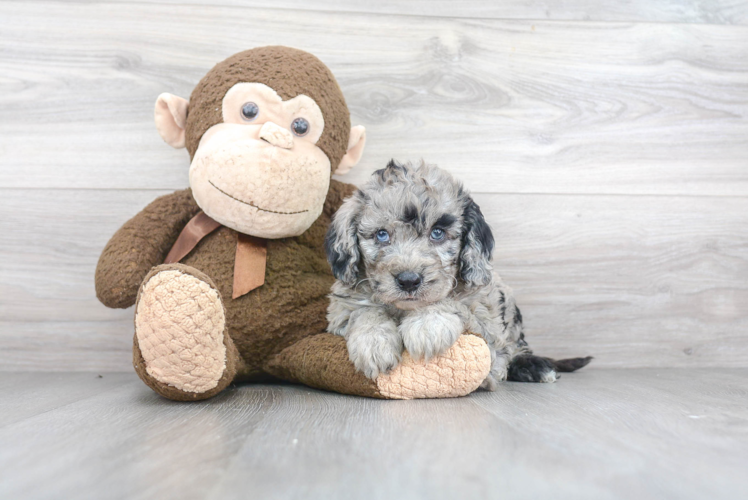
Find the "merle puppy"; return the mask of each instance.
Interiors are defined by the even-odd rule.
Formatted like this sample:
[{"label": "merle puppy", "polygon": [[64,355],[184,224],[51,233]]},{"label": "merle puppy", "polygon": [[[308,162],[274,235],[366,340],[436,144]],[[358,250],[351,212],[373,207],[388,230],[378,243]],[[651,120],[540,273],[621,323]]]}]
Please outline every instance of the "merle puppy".
[{"label": "merle puppy", "polygon": [[416,359],[429,359],[449,349],[463,332],[470,331],[483,337],[491,348],[492,368],[482,387],[493,391],[499,381],[554,382],[558,372],[573,371],[586,365],[591,357],[559,360],[533,356],[522,331],[522,318],[511,291],[489,264],[495,239],[479,208],[459,181],[442,169],[422,163],[418,166],[399,165],[392,160],[386,168],[375,172],[372,179],[344,203],[335,216],[325,241],[328,259],[337,280],[333,287],[328,312],[329,332],[345,337],[350,357],[356,368],[372,379],[396,366],[405,348]]}]

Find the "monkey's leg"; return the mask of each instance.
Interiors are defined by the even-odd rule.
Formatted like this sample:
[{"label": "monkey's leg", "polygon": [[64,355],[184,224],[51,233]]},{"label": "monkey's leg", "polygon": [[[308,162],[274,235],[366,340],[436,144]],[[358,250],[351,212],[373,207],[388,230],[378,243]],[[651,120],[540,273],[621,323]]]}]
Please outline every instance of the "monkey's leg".
[{"label": "monkey's leg", "polygon": [[462,335],[455,344],[443,354],[427,362],[413,360],[406,351],[400,364],[388,373],[371,380],[356,370],[348,356],[345,338],[327,333],[306,338],[287,348],[272,359],[266,367],[267,371],[277,377],[321,389],[347,394],[388,399],[411,399],[457,397],[467,395],[479,387],[488,374],[491,362],[489,349],[484,340],[476,335]]},{"label": "monkey's leg", "polygon": [[136,371],[142,380],[157,393],[169,399],[180,401],[202,400],[217,394],[230,384],[236,374],[239,355],[226,330],[224,309],[221,296],[210,278],[192,267],[179,264],[157,266],[146,276],[139,290],[135,311],[135,331],[133,351],[133,361]]}]

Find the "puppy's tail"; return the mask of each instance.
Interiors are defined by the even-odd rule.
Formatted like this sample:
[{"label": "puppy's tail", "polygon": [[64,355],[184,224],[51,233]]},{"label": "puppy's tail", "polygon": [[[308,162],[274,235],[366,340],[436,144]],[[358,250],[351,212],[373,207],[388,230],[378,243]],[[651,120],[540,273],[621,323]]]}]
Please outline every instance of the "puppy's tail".
[{"label": "puppy's tail", "polygon": [[508,368],[508,380],[522,382],[554,382],[558,377],[557,372],[572,372],[585,366],[593,359],[592,357],[564,359],[562,360],[556,360],[549,358],[536,356],[529,354],[514,357],[511,361]]},{"label": "puppy's tail", "polygon": [[584,367],[584,366],[588,365],[593,358],[592,356],[589,356],[581,358],[569,358],[567,359],[555,360],[548,358],[555,367],[556,371],[561,372],[573,372]]}]

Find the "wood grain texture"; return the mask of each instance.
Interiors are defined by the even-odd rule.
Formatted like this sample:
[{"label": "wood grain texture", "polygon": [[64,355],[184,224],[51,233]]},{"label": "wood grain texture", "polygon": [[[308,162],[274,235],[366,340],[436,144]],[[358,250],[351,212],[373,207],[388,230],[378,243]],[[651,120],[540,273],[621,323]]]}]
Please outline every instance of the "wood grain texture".
[{"label": "wood grain texture", "polygon": [[[504,0],[498,3],[482,0],[409,0],[380,0],[376,2],[365,0],[274,0],[271,8],[289,10],[366,13],[384,15],[430,16],[456,18],[558,20],[579,21],[595,21],[732,24],[748,24],[748,5],[745,1],[731,0],[631,0],[624,1],[566,0],[562,2],[550,2],[546,0]],[[267,8],[270,4],[263,0],[222,0],[220,5],[242,7]],[[180,5],[204,4],[203,0],[144,0],[153,3]],[[97,3],[101,0],[69,0],[73,3]]]},{"label": "wood grain texture", "polygon": [[[748,350],[748,235],[742,228],[748,227],[748,199],[715,197],[520,195],[480,194],[475,197],[496,234],[495,266],[516,292],[531,346],[540,354],[559,357],[593,355],[598,366],[630,367],[651,366],[745,366]],[[0,369],[86,370],[129,369],[133,310],[109,310],[95,299],[93,275],[98,257],[110,234],[162,191],[46,190],[13,190],[0,190],[0,212],[13,217],[0,219],[0,234],[6,235],[0,255]],[[45,217],[55,213],[53,224]]]},{"label": "wood grain texture", "polygon": [[497,234],[496,266],[516,291],[527,325],[528,338],[538,353],[554,356],[594,355],[601,367],[682,366],[745,366],[748,355],[748,51],[747,3],[724,0],[712,2],[524,2],[359,2],[279,0],[269,9],[256,0],[209,5],[189,1],[127,2],[47,1],[0,2],[0,297],[0,370],[129,370],[133,312],[107,310],[94,299],[93,274],[99,252],[116,229],[158,195],[187,186],[188,155],[165,146],[154,129],[152,111],[155,98],[163,90],[186,96],[210,66],[239,50],[265,44],[295,45],[317,54],[338,76],[356,122],[368,127],[368,145],[362,164],[341,180],[361,184],[390,158],[434,161],[458,175],[472,189]]},{"label": "wood grain texture", "polygon": [[132,385],[133,379],[129,373],[108,373],[104,374],[84,373],[43,373],[31,374],[24,372],[4,373],[0,376],[0,392],[1,396],[0,409],[0,429],[19,421],[97,396],[109,391],[115,390],[120,386],[126,384]]},{"label": "wood grain texture", "polygon": [[[744,470],[748,455],[748,371],[744,369],[678,369],[592,370],[566,375],[556,384],[505,383],[494,393],[480,392],[459,400],[383,401],[343,396],[296,386],[249,385],[231,389],[211,401],[177,404],[156,396],[132,374],[108,375],[92,381],[73,374],[58,375],[72,390],[82,384],[93,387],[100,382],[100,393],[46,410],[14,395],[0,399],[0,412],[29,405],[24,418],[0,427],[0,495],[4,498],[202,498],[226,500],[242,498],[376,499],[517,498],[640,499],[741,499],[748,485]],[[12,375],[12,384],[19,384],[43,398],[53,398],[65,385],[47,383],[49,374]],[[103,387],[110,376],[117,380],[117,387]],[[0,388],[7,383],[8,374],[0,374]]]},{"label": "wood grain texture", "polygon": [[186,186],[188,161],[184,151],[172,151],[155,133],[151,111],[156,97],[163,90],[186,96],[210,66],[237,51],[262,44],[283,44],[305,48],[319,56],[337,74],[356,122],[368,127],[368,144],[363,163],[346,178],[358,184],[390,158],[431,160],[461,174],[469,186],[486,192],[729,195],[748,195],[748,119],[748,26],[580,22],[509,21],[266,9],[231,6],[45,2],[2,2],[0,9],[0,187],[35,188],[143,188],[174,189]]}]

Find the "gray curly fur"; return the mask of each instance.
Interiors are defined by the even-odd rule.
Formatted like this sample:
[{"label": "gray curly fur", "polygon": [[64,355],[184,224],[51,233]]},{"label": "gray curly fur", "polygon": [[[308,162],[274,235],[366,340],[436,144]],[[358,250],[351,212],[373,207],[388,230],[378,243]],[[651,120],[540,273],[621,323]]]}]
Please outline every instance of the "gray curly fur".
[{"label": "gray curly fur", "polygon": [[[332,289],[328,311],[328,332],[345,337],[351,360],[359,371],[373,379],[398,365],[404,348],[416,359],[436,357],[452,346],[459,336],[467,330],[479,334],[487,341],[492,353],[492,368],[482,387],[492,390],[510,375],[510,364],[513,359],[526,359],[532,353],[524,340],[521,315],[514,301],[512,292],[493,269],[490,262],[494,241],[492,233],[468,191],[446,171],[432,165],[400,165],[391,160],[386,168],[375,172],[372,179],[344,203],[335,215],[325,242],[328,258],[337,280]],[[398,286],[397,277],[401,272],[412,272],[421,276],[421,285],[415,290],[407,291]],[[529,381],[553,382],[557,379],[552,360],[548,360]],[[376,237],[380,230],[388,231],[389,241],[383,242]],[[436,227],[445,233],[438,241],[432,232]]]}]

